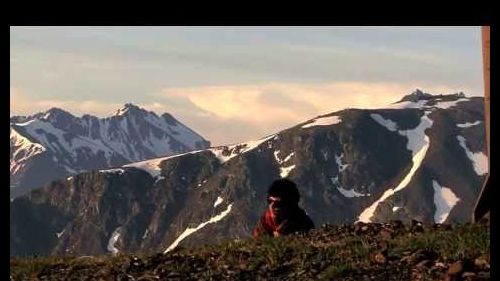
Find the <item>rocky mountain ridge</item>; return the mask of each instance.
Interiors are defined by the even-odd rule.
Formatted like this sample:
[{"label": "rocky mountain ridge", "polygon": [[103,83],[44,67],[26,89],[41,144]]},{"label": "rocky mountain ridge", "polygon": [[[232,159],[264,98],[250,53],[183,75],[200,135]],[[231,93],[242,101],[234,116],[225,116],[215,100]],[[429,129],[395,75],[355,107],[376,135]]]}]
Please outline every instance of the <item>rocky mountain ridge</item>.
[{"label": "rocky mountain ridge", "polygon": [[[94,254],[108,252],[128,252],[154,250],[172,250],[175,246],[195,245],[247,238],[259,216],[266,208],[265,197],[268,185],[276,178],[287,177],[297,182],[301,196],[301,205],[317,225],[325,223],[379,222],[397,219],[404,221],[415,219],[427,222],[446,223],[468,221],[487,169],[485,150],[483,98],[457,95],[442,95],[432,98],[414,101],[403,100],[379,109],[347,109],[317,117],[256,141],[205,149],[129,164],[117,169],[96,171],[78,174],[66,180],[57,181],[11,202],[11,255],[40,254]],[[34,238],[33,228],[39,229]]]}]

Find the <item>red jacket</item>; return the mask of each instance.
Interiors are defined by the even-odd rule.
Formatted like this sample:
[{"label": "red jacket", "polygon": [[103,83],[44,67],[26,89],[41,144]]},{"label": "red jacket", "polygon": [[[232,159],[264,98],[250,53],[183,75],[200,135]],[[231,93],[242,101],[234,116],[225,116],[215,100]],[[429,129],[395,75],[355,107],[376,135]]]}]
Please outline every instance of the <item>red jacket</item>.
[{"label": "red jacket", "polygon": [[309,230],[314,228],[314,223],[301,208],[298,207],[289,212],[285,219],[278,223],[276,223],[272,216],[271,212],[268,208],[262,217],[260,218],[252,232],[252,236],[255,238],[265,235],[272,236],[278,236],[285,235],[297,232],[305,232]]}]

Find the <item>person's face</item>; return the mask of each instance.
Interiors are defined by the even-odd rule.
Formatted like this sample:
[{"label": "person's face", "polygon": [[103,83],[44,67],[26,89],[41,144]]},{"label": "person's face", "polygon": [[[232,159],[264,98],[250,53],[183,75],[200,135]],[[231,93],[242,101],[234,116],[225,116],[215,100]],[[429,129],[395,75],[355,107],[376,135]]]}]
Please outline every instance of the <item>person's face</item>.
[{"label": "person's face", "polygon": [[277,197],[269,196],[267,200],[268,200],[268,205],[272,215],[273,215],[274,218],[278,218],[283,215],[286,210],[286,205],[284,204],[285,202],[279,197]]}]

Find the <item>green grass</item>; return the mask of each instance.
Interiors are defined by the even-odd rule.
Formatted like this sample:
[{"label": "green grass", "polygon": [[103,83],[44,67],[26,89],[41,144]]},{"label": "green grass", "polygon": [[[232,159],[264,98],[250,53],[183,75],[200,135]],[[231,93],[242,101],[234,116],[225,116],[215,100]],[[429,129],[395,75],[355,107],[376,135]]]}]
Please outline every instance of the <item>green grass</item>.
[{"label": "green grass", "polygon": [[352,275],[357,274],[357,270],[351,265],[346,263],[340,263],[338,264],[332,265],[330,266],[319,275],[319,280],[334,280],[337,278],[347,277]]},{"label": "green grass", "polygon": [[458,227],[453,231],[443,231],[429,232],[421,235],[417,235],[398,237],[392,240],[390,244],[393,253],[400,253],[404,251],[414,251],[420,249],[431,250],[436,252],[444,261],[461,259],[474,256],[490,256],[490,235],[489,228],[477,225],[464,225]]},{"label": "green grass", "polygon": [[[101,255],[89,258],[63,257],[13,258],[10,262],[11,275],[17,280],[35,280],[39,274],[46,275],[48,279],[63,280],[70,277],[76,280],[85,280],[91,273],[93,278],[104,277],[112,280],[128,274],[136,277],[148,275],[163,278],[170,276],[181,276],[191,280],[222,279],[252,280],[257,278],[272,279],[272,278],[338,280],[356,280],[356,276],[360,277],[367,274],[374,274],[380,277],[387,268],[373,262],[372,255],[382,250],[381,244],[374,236],[341,235],[335,231],[325,230],[318,230],[307,236],[291,236],[275,238],[264,238],[258,241],[249,240],[224,242],[220,244],[175,250],[165,255],[135,254],[141,262],[140,268],[131,266],[132,255]],[[414,234],[403,233],[384,242],[390,256],[398,260],[406,253],[424,249],[436,252],[440,260],[451,262],[462,258],[490,257],[490,240],[489,227],[482,225],[459,225],[448,231],[440,230]],[[406,279],[412,271],[395,265],[394,272],[400,272],[401,278]]]}]

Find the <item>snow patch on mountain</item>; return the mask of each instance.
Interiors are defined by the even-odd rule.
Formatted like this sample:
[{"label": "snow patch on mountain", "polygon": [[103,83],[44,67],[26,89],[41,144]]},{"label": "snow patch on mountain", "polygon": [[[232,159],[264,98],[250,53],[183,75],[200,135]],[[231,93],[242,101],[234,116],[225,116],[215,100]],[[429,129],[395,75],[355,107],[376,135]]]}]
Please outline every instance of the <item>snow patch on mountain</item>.
[{"label": "snow patch on mountain", "polygon": [[473,165],[474,171],[480,176],[488,173],[488,159],[486,155],[484,153],[480,152],[471,152],[466,145],[466,141],[464,137],[462,136],[457,136],[457,140],[458,140],[460,145],[464,150],[467,156],[471,161]]},{"label": "snow patch on mountain", "polygon": [[278,155],[280,152],[280,150],[278,150],[273,153],[275,158],[278,163],[278,164],[282,164],[288,161],[291,157],[295,155],[295,152],[292,152],[287,156],[283,160],[279,159]]},{"label": "snow patch on mountain", "polygon": [[351,198],[355,197],[359,197],[370,196],[370,194],[365,194],[356,192],[354,189],[345,189],[341,187],[337,187],[337,190],[345,197]]},{"label": "snow patch on mountain", "polygon": [[283,178],[287,177],[292,170],[297,166],[295,165],[290,165],[292,166],[284,167],[280,167],[280,176]]},{"label": "snow patch on mountain", "polygon": [[335,160],[339,168],[339,173],[344,171],[349,165],[350,164],[346,164],[342,163],[342,160],[344,155],[342,152],[339,156],[335,155]]},{"label": "snow patch on mountain", "polygon": [[215,208],[216,207],[223,202],[223,198],[219,196],[218,196],[215,202],[214,203],[213,207]]},{"label": "snow patch on mountain", "polygon": [[[62,155],[67,154],[71,156],[74,161],[77,156],[76,150],[81,149],[83,150],[90,149],[92,153],[96,154],[101,151],[108,155],[112,154],[113,151],[101,143],[81,136],[71,135],[64,131],[54,127],[51,123],[36,119],[34,119],[25,123],[17,124],[19,126],[24,127],[27,133],[39,141],[43,147],[48,148]],[[52,138],[55,137],[56,141]]]},{"label": "snow patch on mountain", "polygon": [[10,163],[10,173],[13,174],[17,173],[20,169],[24,167],[26,161],[30,158],[47,150],[42,144],[32,142],[17,132],[15,129],[11,128],[10,131],[10,144],[11,148],[14,148],[14,152],[11,158]]},{"label": "snow patch on mountain", "polygon": [[334,185],[339,185],[339,183],[338,176],[334,176],[336,177],[331,177],[330,179]]},{"label": "snow patch on mountain", "polygon": [[467,122],[462,124],[456,124],[456,126],[462,128],[466,128],[478,125],[482,122],[480,121],[476,121],[472,123]]},{"label": "snow patch on mountain", "polygon": [[61,232],[57,232],[56,234],[57,238],[59,238],[64,234],[65,230],[64,228]]},{"label": "snow patch on mountain", "polygon": [[161,173],[161,169],[159,166],[160,163],[166,159],[166,157],[162,157],[164,158],[157,158],[150,160],[142,161],[129,164],[122,166],[125,167],[134,167],[143,170],[147,172],[154,178],[159,177]]},{"label": "snow patch on mountain", "polygon": [[146,147],[156,155],[164,155],[171,154],[173,150],[170,146],[169,144],[170,138],[169,136],[163,136],[159,138],[155,136],[155,135],[151,133],[147,138],[147,141],[144,142],[144,144],[148,144]]},{"label": "snow patch on mountain", "polygon": [[[160,177],[161,169],[159,166],[161,162],[181,156],[189,154],[193,154],[198,153],[203,151],[205,150],[195,150],[197,151],[192,151],[165,157],[161,157],[132,163],[124,165],[123,167],[133,167],[144,170],[145,171],[149,173],[153,178],[157,178]],[[108,170],[104,170],[102,171],[106,171]]]},{"label": "snow patch on mountain", "polygon": [[99,170],[100,173],[115,173],[122,174],[124,173],[124,169],[120,168],[112,168],[114,169],[109,169]]},{"label": "snow patch on mountain", "polygon": [[115,115],[118,116],[122,116],[124,115],[129,111],[130,107],[126,105],[122,108],[118,109]]},{"label": "snow patch on mountain", "polygon": [[283,161],[279,159],[278,155],[280,152],[280,150],[277,150],[273,152],[273,153],[275,160],[279,163],[277,164],[281,164]]},{"label": "snow patch on mountain", "polygon": [[309,123],[302,126],[301,128],[307,128],[315,126],[326,126],[340,123],[341,121],[341,117],[339,116],[329,116],[327,117],[321,117],[314,119]]},{"label": "snow patch on mountain", "polygon": [[394,132],[397,131],[398,127],[396,123],[393,121],[389,119],[385,119],[384,117],[379,114],[370,114],[371,117],[378,123],[386,128],[390,131]]},{"label": "snow patch on mountain", "polygon": [[453,193],[451,189],[446,187],[442,187],[437,181],[433,180],[434,196],[434,203],[436,208],[434,216],[434,221],[437,223],[441,223],[445,222],[449,214],[452,209],[460,199]]},{"label": "snow patch on mountain", "polygon": [[428,100],[420,100],[416,102],[407,101],[395,103],[389,105],[384,108],[385,109],[399,109],[414,108],[418,109],[422,108],[426,105],[427,101]]},{"label": "snow patch on mountain", "polygon": [[229,204],[227,208],[224,211],[217,215],[211,218],[207,221],[200,224],[197,227],[193,228],[187,228],[170,246],[163,252],[166,253],[172,250],[184,239],[193,233],[199,230],[204,227],[208,224],[215,223],[221,220],[230,213],[233,204]]},{"label": "snow patch on mountain", "polygon": [[195,148],[198,142],[202,140],[201,136],[181,123],[177,121],[172,125],[167,122],[165,118],[151,114],[147,114],[145,118],[150,124],[165,131],[172,133],[174,138],[190,147]]},{"label": "snow patch on mountain", "polygon": [[222,146],[208,149],[219,159],[221,163],[223,163],[231,159],[236,156],[243,154],[254,149],[266,141],[276,136],[271,134],[271,136],[265,137],[261,139],[233,145],[227,146]]},{"label": "snow patch on mountain", "polygon": [[394,206],[392,209],[393,212],[395,212],[402,207]]},{"label": "snow patch on mountain", "polygon": [[[391,104],[390,105],[385,107],[387,109],[403,109],[407,108],[424,109],[434,109],[438,108],[443,109],[448,109],[452,107],[457,106],[458,103],[465,101],[469,101],[469,98],[462,98],[452,101],[442,101],[441,99],[423,100],[419,100],[415,102],[411,101],[407,101],[399,102]],[[428,101],[432,101],[437,102],[433,105],[427,105]]]},{"label": "snow patch on mountain", "polygon": [[430,107],[434,107],[442,109],[447,109],[456,106],[459,102],[468,101],[470,100],[467,98],[462,98],[454,101],[441,101]]},{"label": "snow patch on mountain", "polygon": [[287,162],[291,157],[295,155],[295,152],[290,153],[286,158],[285,156],[285,159],[283,161],[283,163]]},{"label": "snow patch on mountain", "polygon": [[107,249],[110,252],[114,254],[118,253],[119,251],[120,250],[115,247],[115,244],[118,240],[120,236],[120,232],[121,228],[119,227],[115,229],[115,230],[112,234],[108,242]]},{"label": "snow patch on mountain", "polygon": [[426,116],[430,113],[426,111],[426,114],[421,117],[421,122],[416,128],[408,130],[402,130],[398,131],[399,134],[408,137],[407,149],[412,152],[412,166],[409,172],[395,188],[386,190],[380,198],[367,208],[359,215],[358,220],[365,223],[370,222],[379,203],[384,201],[395,193],[406,187],[421,164],[426,154],[430,144],[430,140],[424,131],[432,126],[433,121]]},{"label": "snow patch on mountain", "polygon": [[[278,155],[280,152],[280,150],[278,150],[273,153],[275,158],[275,159],[279,165],[281,165],[285,163],[289,160],[291,159],[291,157],[295,155],[295,152],[292,152],[282,160],[278,157]],[[295,168],[296,165],[291,165],[287,166],[280,166],[280,176],[283,178],[287,177],[291,171]]]},{"label": "snow patch on mountain", "polygon": [[71,168],[66,165],[63,165],[63,168],[67,171],[72,174],[75,174],[79,172],[80,171],[75,170]]}]

